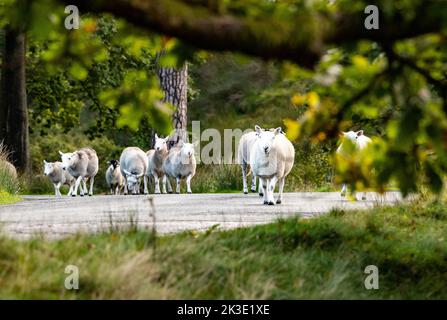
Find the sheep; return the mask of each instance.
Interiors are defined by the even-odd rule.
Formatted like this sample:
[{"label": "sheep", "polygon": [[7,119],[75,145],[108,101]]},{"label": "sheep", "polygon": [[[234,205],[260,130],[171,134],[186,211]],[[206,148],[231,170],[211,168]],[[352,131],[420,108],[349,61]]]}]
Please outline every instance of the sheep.
[{"label": "sheep", "polygon": [[[338,148],[336,152],[341,155],[346,154],[345,146],[344,144],[347,138],[355,147],[355,151],[360,151],[366,148],[372,141],[369,137],[365,136],[363,129],[356,132],[352,131],[346,132],[342,132],[342,142]],[[346,197],[347,187],[345,183],[342,185],[342,189],[340,193],[341,197]],[[363,192],[361,199],[366,201],[366,192]]]},{"label": "sheep", "polygon": [[196,170],[196,159],[194,153],[194,144],[189,143],[185,143],[181,140],[178,144],[170,149],[167,157],[163,165],[164,171],[169,177],[176,179],[176,193],[179,194],[180,192],[180,184],[182,178],[186,178],[187,189],[187,193],[192,193],[190,184],[192,179],[195,174]]},{"label": "sheep", "polygon": [[[253,131],[246,133],[240,138],[238,146],[238,164],[240,164],[242,168],[243,184],[243,190],[244,194],[248,194],[247,179],[248,174],[247,172],[247,168],[250,162],[250,151],[253,144],[258,136],[257,131]],[[251,192],[256,192],[256,177],[253,173],[251,189]],[[260,183],[258,191],[260,196],[264,196],[262,191]],[[268,129],[273,132],[275,128]],[[284,133],[281,128],[281,134],[285,134]]]},{"label": "sheep", "polygon": [[290,172],[294,163],[295,150],[292,144],[281,131],[283,130],[279,127],[273,130],[265,131],[256,125],[255,128],[258,135],[250,151],[250,165],[254,174],[259,178],[262,186],[264,204],[270,205],[274,205],[274,191],[277,180],[279,183],[279,194],[276,203],[281,204],[283,200],[283,189],[285,182],[285,178]]},{"label": "sheep", "polygon": [[168,143],[169,137],[161,138],[155,133],[155,142],[154,149],[147,151],[148,163],[147,172],[146,174],[149,179],[152,175],[154,177],[155,187],[154,194],[160,194],[160,187],[159,182],[160,176],[162,179],[162,193],[166,193],[166,184],[168,184],[168,192],[172,194],[172,188],[170,182],[167,178],[165,174],[163,166],[164,162],[168,155]]},{"label": "sheep", "polygon": [[55,191],[55,196],[61,196],[60,187],[65,184],[69,186],[69,191],[67,195],[69,196],[73,194],[76,179],[72,176],[65,170],[63,170],[63,164],[60,162],[48,162],[44,159],[44,175],[49,177],[50,181],[53,183]]},{"label": "sheep", "polygon": [[[68,171],[69,174],[76,178],[76,183],[74,192],[71,194],[74,198],[77,194],[77,190],[82,181],[83,184],[80,189],[80,196],[84,196],[87,192],[89,196],[93,196],[93,189],[94,179],[98,171],[99,167],[99,161],[97,156],[96,151],[90,148],[86,147],[87,148],[82,148],[71,153],[65,153],[58,151],[61,156],[63,169]],[[87,190],[87,186],[86,184],[88,179],[90,179],[90,191]]]},{"label": "sheep", "polygon": [[110,189],[110,194],[112,194],[119,195],[124,183],[124,179],[119,167],[120,166],[119,161],[114,159],[107,162],[109,166],[106,171],[106,182]]},{"label": "sheep", "polygon": [[121,173],[124,178],[124,194],[127,195],[129,191],[134,195],[140,193],[140,180],[143,176],[144,184],[144,194],[148,194],[147,181],[147,177],[146,175],[148,163],[147,155],[140,148],[136,147],[126,147],[123,151],[120,157],[120,167]]},{"label": "sheep", "polygon": [[[243,190],[244,194],[248,194],[247,177],[247,168],[250,161],[250,154],[249,152],[251,148],[257,137],[257,133],[254,131],[243,134],[239,141],[238,148],[238,162],[241,166],[242,170],[243,186]],[[256,192],[256,177],[253,173],[251,188],[251,192]],[[262,196],[261,190],[259,190],[259,194]]]}]

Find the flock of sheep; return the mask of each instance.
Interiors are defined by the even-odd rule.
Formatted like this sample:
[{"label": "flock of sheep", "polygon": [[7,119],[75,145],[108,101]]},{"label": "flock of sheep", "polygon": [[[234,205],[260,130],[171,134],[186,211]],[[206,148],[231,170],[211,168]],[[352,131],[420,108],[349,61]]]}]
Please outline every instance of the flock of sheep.
[{"label": "flock of sheep", "polygon": [[[180,184],[182,179],[186,180],[187,193],[191,193],[191,180],[194,176],[196,171],[196,161],[194,153],[194,144],[181,141],[169,148],[169,137],[162,138],[155,135],[155,147],[146,153],[137,147],[128,147],[123,150],[119,160],[112,160],[107,162],[106,180],[112,194],[119,195],[123,188],[125,194],[140,194],[142,180],[143,182],[143,193],[148,194],[148,179],[153,178],[155,185],[155,193],[173,193],[170,178],[177,180],[175,193],[180,193]],[[243,186],[244,193],[248,193],[247,180],[247,170],[250,166],[253,175],[251,191],[256,192],[256,179],[259,178],[259,195],[263,197],[263,203],[269,205],[275,205],[274,193],[276,182],[279,186],[276,203],[280,204],[283,200],[283,190],[286,176],[290,173],[294,163],[295,151],[292,144],[283,133],[280,127],[275,129],[264,129],[255,125],[255,131],[244,134],[241,138],[238,147],[238,162],[242,166]],[[61,162],[48,162],[44,160],[44,174],[49,177],[54,186],[56,196],[61,196],[60,187],[65,184],[69,186],[69,196],[76,196],[79,188],[79,195],[93,195],[93,188],[95,177],[98,172],[99,162],[96,152],[90,148],[83,148],[66,154],[60,151]],[[359,149],[363,149],[371,140],[360,131],[343,133],[344,137],[352,141]],[[336,152],[343,153],[343,142]],[[346,193],[346,185],[343,185],[342,196]],[[91,186],[88,191],[87,184],[88,180]],[[160,191],[160,178],[162,182],[162,188]]]}]

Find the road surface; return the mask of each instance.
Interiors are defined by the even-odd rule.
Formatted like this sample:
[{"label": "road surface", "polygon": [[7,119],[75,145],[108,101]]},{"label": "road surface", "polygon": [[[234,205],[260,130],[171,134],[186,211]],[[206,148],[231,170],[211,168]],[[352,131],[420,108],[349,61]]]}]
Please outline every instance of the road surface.
[{"label": "road surface", "polygon": [[262,205],[262,199],[256,194],[174,194],[142,196],[104,196],[82,197],[24,196],[24,201],[11,205],[0,206],[0,223],[3,231],[16,238],[26,238],[38,234],[50,239],[59,238],[81,232],[96,232],[112,228],[124,228],[132,224],[142,228],[152,228],[154,224],[153,211],[149,198],[153,198],[153,206],[155,210],[155,225],[157,232],[163,234],[189,230],[204,230],[216,225],[221,229],[227,229],[269,223],[281,217],[284,218],[296,215],[311,217],[326,213],[333,208],[352,209],[358,208],[362,209],[380,205],[392,205],[402,200],[399,192],[389,192],[382,196],[368,192],[367,200],[354,202],[342,199],[338,193],[319,193],[285,193],[283,205],[268,206]]}]

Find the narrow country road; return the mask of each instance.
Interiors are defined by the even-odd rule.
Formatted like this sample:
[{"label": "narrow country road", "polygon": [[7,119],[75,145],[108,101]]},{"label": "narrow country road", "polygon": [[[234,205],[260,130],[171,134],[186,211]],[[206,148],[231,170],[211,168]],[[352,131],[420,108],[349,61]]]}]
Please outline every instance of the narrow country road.
[{"label": "narrow country road", "polygon": [[[134,196],[122,196],[64,197],[58,198],[51,196],[24,196],[24,201],[11,205],[0,206],[0,222],[2,231],[19,239],[28,238],[33,235],[41,234],[50,239],[59,238],[79,232],[96,232],[112,228],[122,228],[136,223],[140,227],[152,227],[155,221],[156,231],[163,234],[188,230],[204,230],[218,224],[219,229],[228,229],[272,222],[278,218],[299,215],[306,217],[311,217],[326,213],[333,208],[351,209],[360,208],[368,208],[379,205],[391,205],[402,200],[399,192],[389,192],[381,196],[374,193],[368,193],[366,201],[352,202],[341,198],[339,194],[330,192],[326,193],[285,193],[284,204],[272,206],[265,206],[257,194],[244,195],[240,194],[197,194]],[[150,198],[155,209],[155,220],[151,215],[152,209]]]}]

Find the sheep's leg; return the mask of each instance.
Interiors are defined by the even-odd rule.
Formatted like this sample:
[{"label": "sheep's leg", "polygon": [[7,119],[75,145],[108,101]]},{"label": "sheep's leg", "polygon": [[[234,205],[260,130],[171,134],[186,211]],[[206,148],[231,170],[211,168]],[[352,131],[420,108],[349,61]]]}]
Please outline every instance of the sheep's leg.
[{"label": "sheep's leg", "polygon": [[344,197],[346,196],[347,189],[347,185],[345,184],[342,185],[341,196]]},{"label": "sheep's leg", "polygon": [[366,192],[362,192],[362,197],[361,198],[362,200],[366,200],[367,199],[366,196]]},{"label": "sheep's leg", "polygon": [[264,178],[259,177],[259,182],[262,189],[263,194],[263,198],[264,204],[268,204],[267,194],[267,190],[268,180]]},{"label": "sheep's leg", "polygon": [[[259,196],[262,196],[260,197],[264,196],[265,192],[264,190],[263,192],[263,188],[261,183],[261,179],[259,177],[258,181],[259,179],[259,185],[258,190]],[[256,176],[255,177],[256,179]]]},{"label": "sheep's leg", "polygon": [[92,196],[93,194],[94,177],[95,176],[93,176],[91,177],[90,178],[90,187],[89,196]]},{"label": "sheep's leg", "polygon": [[91,181],[91,178],[90,180],[86,179],[85,178],[84,189],[84,194],[88,194],[89,190],[88,192],[88,188],[87,185],[88,181]]},{"label": "sheep's leg", "polygon": [[127,195],[128,193],[128,189],[127,184],[128,186],[127,181],[127,177],[124,177],[124,195]]},{"label": "sheep's leg", "polygon": [[192,191],[190,185],[192,177],[191,173],[190,176],[189,174],[186,178],[187,189],[187,193],[190,193],[191,195]]},{"label": "sheep's leg", "polygon": [[170,181],[169,177],[166,174],[165,176],[166,180],[167,188],[168,193],[173,193],[173,191]]},{"label": "sheep's leg", "polygon": [[[164,174],[162,180],[162,193],[166,194],[167,192],[166,185],[167,181],[167,177],[166,174]],[[170,191],[172,192],[172,188]]]},{"label": "sheep's leg", "polygon": [[[74,197],[77,196],[77,192],[80,184],[83,178],[82,176],[79,176],[76,180],[75,186],[74,193],[72,193],[73,198]],[[82,185],[81,188],[80,193],[82,193]]]},{"label": "sheep's leg", "polygon": [[276,202],[277,204],[281,204],[283,199],[283,190],[285,182],[285,177],[281,178],[278,182],[279,184],[278,188],[279,187],[278,193],[279,191],[278,197]]},{"label": "sheep's leg", "polygon": [[252,183],[251,188],[251,192],[255,193],[256,191],[256,176],[253,172]]},{"label": "sheep's leg", "polygon": [[58,193],[58,184],[57,183],[53,183],[55,192],[55,196],[56,196],[60,195]]},{"label": "sheep's leg", "polygon": [[68,186],[70,186],[69,191],[67,195],[70,196],[73,194],[74,188],[74,184],[72,183]]},{"label": "sheep's leg", "polygon": [[118,183],[115,189],[115,195],[119,195],[120,193],[120,186]]},{"label": "sheep's leg", "polygon": [[160,194],[160,183],[159,179],[160,180],[157,173],[154,172],[153,174],[154,178],[154,193],[156,194]]},{"label": "sheep's leg", "polygon": [[268,184],[268,197],[267,195],[268,201],[268,205],[274,205],[274,191],[276,184],[276,183],[278,180],[279,179],[275,176],[273,176],[270,180]]},{"label": "sheep's leg", "polygon": [[144,192],[145,195],[149,194],[148,193],[148,185],[147,176],[145,175],[143,175]]},{"label": "sheep's leg", "polygon": [[244,194],[248,194],[247,179],[247,165],[243,159],[241,166],[242,168],[243,186],[243,192]]},{"label": "sheep's leg", "polygon": [[180,187],[181,179],[177,177],[176,180],[176,193],[179,194],[180,192]]}]

